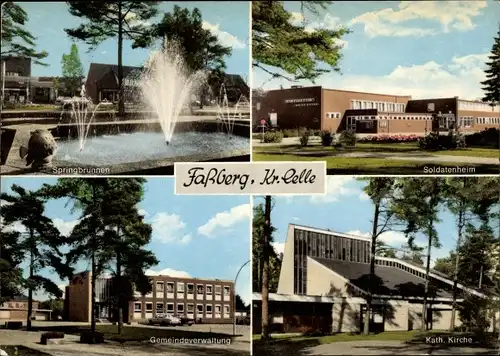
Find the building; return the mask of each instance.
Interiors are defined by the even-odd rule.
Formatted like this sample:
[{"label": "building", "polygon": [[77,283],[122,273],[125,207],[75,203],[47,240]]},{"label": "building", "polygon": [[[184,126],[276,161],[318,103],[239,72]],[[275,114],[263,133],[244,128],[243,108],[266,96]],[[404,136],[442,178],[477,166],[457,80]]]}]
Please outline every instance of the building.
[{"label": "building", "polygon": [[[272,328],[276,331],[289,332],[296,332],[306,327],[323,330],[329,333],[338,332],[362,332],[366,310],[366,299],[369,282],[373,293],[374,307],[370,316],[370,329],[377,331],[410,330],[420,328],[424,294],[425,268],[395,258],[376,257],[375,280],[369,281],[371,239],[331,231],[290,224],[287,231],[277,293],[270,294],[269,304]],[[427,318],[429,329],[448,329],[450,325],[453,281],[436,271],[431,270],[429,284]],[[254,292],[253,301],[254,332],[260,332],[260,295]],[[486,297],[474,289],[458,283],[458,303],[467,293],[482,297]],[[492,324],[500,328],[500,313],[497,312]],[[455,326],[461,325],[457,312]]]},{"label": "building", "polygon": [[3,100],[10,103],[50,103],[54,102],[57,96],[57,90],[55,86],[56,77],[35,77],[31,76],[31,58],[25,58],[10,56],[6,56],[1,58],[3,70],[1,75],[2,77],[5,69],[5,78],[0,78],[2,81],[5,79],[4,87]]},{"label": "building", "polygon": [[[184,316],[195,320],[201,323],[210,323],[215,324],[232,323],[234,315],[234,282],[215,279],[182,278],[166,276],[151,276],[152,292],[143,296],[136,291],[134,301],[129,302],[129,308],[123,311],[124,322],[141,321],[146,320],[160,314],[168,314]],[[91,272],[83,272],[74,276],[66,290],[66,307],[68,320],[87,322],[91,321]],[[109,304],[112,287],[112,281],[110,277],[99,277],[96,282],[96,317],[104,319],[116,319],[116,312]]]},{"label": "building", "polygon": [[493,107],[484,102],[463,100],[458,97],[414,100],[410,96],[390,95],[330,89],[326,89],[320,86],[312,87],[293,87],[289,89],[271,90],[260,94],[253,99],[253,111],[254,125],[258,125],[262,119],[273,121],[280,129],[295,129],[303,127],[313,130],[322,130],[334,132],[339,132],[348,129],[353,130],[358,133],[379,134],[422,134],[433,130],[448,131],[456,128],[462,132],[479,131],[491,127],[500,127],[500,105]]},{"label": "building", "polygon": [[[0,320],[19,321],[26,321],[28,314],[28,296],[21,295],[13,298],[7,301],[0,305]],[[39,320],[50,320],[50,315],[53,310],[47,309],[39,309],[39,301],[33,300],[33,305],[32,318]]]},{"label": "building", "polygon": [[[112,102],[118,101],[118,66],[110,64],[91,63],[85,85],[87,94],[95,104],[105,100]],[[229,102],[237,102],[241,95],[249,98],[249,88],[241,76],[230,74],[225,74],[223,82],[225,87]],[[134,102],[138,100],[139,96],[137,92],[137,82],[143,69],[143,67],[123,66],[124,86],[126,101]],[[219,94],[219,87],[212,88],[212,92],[215,96]]]}]

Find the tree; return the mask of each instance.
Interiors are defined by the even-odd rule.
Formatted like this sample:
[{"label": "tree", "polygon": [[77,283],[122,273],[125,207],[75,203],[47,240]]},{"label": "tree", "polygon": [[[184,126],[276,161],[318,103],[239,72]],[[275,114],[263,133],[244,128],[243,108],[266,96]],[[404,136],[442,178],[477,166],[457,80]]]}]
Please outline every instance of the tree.
[{"label": "tree", "polygon": [[21,6],[12,2],[5,2],[2,7],[2,26],[1,39],[2,45],[1,56],[14,56],[34,59],[35,64],[46,66],[48,65],[40,61],[48,56],[48,52],[44,51],[39,52],[35,49],[36,43],[36,37],[26,30],[25,26],[28,20],[28,16]]},{"label": "tree", "polygon": [[[253,207],[253,222],[252,237],[253,241],[252,256],[253,291],[260,292],[262,287],[263,257],[262,237],[265,231],[265,211],[264,203],[262,203]],[[269,260],[269,292],[274,293],[277,291],[281,266],[281,256],[278,256],[272,245],[274,240],[273,233],[277,230],[271,223],[271,234],[268,242]]]},{"label": "tree", "polygon": [[117,178],[60,178],[55,186],[46,185],[42,188],[42,192],[46,197],[55,198],[69,198],[73,203],[73,209],[81,212],[81,218],[69,237],[70,250],[67,254],[71,265],[82,259],[90,260],[92,272],[91,279],[92,310],[91,319],[91,330],[95,332],[96,319],[95,312],[95,285],[97,277],[105,271],[111,270],[114,264],[111,304],[118,310],[119,323],[118,328],[120,332],[123,324],[123,308],[133,297],[133,287],[144,295],[152,289],[148,278],[144,274],[145,269],[157,264],[155,256],[149,251],[145,250],[144,246],[150,242],[151,234],[151,226],[144,223],[142,216],[137,212],[137,204],[142,199],[144,178],[129,178],[125,179]]},{"label": "tree", "polygon": [[[333,71],[340,72],[339,63],[342,56],[340,52],[342,46],[338,44],[338,40],[350,31],[342,27],[335,29],[317,29],[310,31],[306,26],[305,20],[300,23],[294,22],[292,14],[285,9],[282,1],[252,1],[252,45],[253,69],[258,68],[269,74],[273,78],[283,78],[290,81],[305,79],[314,82],[320,75]],[[326,10],[331,1],[302,1],[302,18],[306,10],[316,15],[322,10]],[[284,71],[286,75],[280,74],[279,71]]]},{"label": "tree", "polygon": [[48,293],[61,297],[62,293],[56,284],[49,279],[37,274],[44,268],[50,266],[50,262],[54,255],[60,255],[58,248],[64,241],[59,231],[54,225],[51,219],[44,215],[45,206],[43,200],[34,192],[28,191],[22,187],[14,184],[11,188],[14,194],[5,193],[0,194],[0,199],[8,203],[3,206],[1,210],[1,216],[4,224],[8,226],[17,223],[21,224],[23,229],[16,234],[18,239],[16,248],[26,256],[29,270],[26,285],[28,289],[28,299],[27,330],[31,329],[31,322],[33,310],[33,292],[42,287]]},{"label": "tree", "polygon": [[401,257],[401,260],[408,262],[409,262],[416,265],[423,266],[425,265],[424,261],[425,255],[423,252],[424,251],[424,247],[418,246],[412,243],[413,244],[407,244],[403,246],[403,253]]},{"label": "tree", "polygon": [[373,204],[374,208],[372,224],[371,245],[369,282],[367,292],[366,315],[364,319],[364,334],[368,335],[372,301],[372,288],[375,283],[375,260],[377,244],[379,236],[385,232],[389,231],[392,227],[395,215],[392,206],[392,193],[395,187],[395,180],[392,178],[381,177],[377,178],[371,178],[367,179],[367,184],[364,189],[365,193],[369,196]]},{"label": "tree", "polygon": [[377,240],[376,245],[376,256],[378,256],[390,258],[397,258],[396,252],[395,252],[394,248],[391,247],[385,243],[381,240]]},{"label": "tree", "polygon": [[[158,23],[152,26],[151,31],[146,34],[143,38],[138,38],[133,45],[135,47],[144,47],[149,46],[158,38],[162,40],[162,43],[175,42],[181,52],[188,70],[192,73],[203,70],[208,72],[208,78],[207,82],[212,84],[212,89],[221,85],[226,67],[225,56],[230,56],[233,48],[224,46],[220,43],[218,37],[209,30],[203,27],[203,21],[201,12],[198,8],[194,8],[191,12],[186,8],[182,8],[175,4],[172,12],[165,13],[162,20]],[[201,109],[203,106],[204,99],[203,97],[207,90],[206,86],[203,86],[199,92],[203,94],[199,104]]]},{"label": "tree", "polygon": [[16,296],[20,295],[25,284],[23,277],[23,270],[20,265],[21,265],[24,259],[24,252],[19,248],[20,232],[18,231],[13,231],[10,226],[6,226],[2,220],[0,243],[0,305]]},{"label": "tree", "polygon": [[245,304],[240,295],[237,294],[235,298],[236,299],[235,308],[236,311],[244,311],[249,310],[250,306]]},{"label": "tree", "polygon": [[62,317],[64,310],[64,300],[62,299],[48,299],[50,300],[46,300],[39,303],[39,307],[40,309],[44,309],[51,310],[51,320],[59,320],[59,317]]},{"label": "tree", "polygon": [[69,91],[71,96],[73,96],[77,94],[81,88],[82,79],[84,76],[84,71],[79,55],[77,46],[73,43],[69,54],[63,54],[61,63],[62,65],[62,74],[64,82],[65,89]]},{"label": "tree", "polygon": [[398,218],[405,222],[407,226],[405,232],[408,237],[408,245],[413,248],[417,232],[427,236],[426,269],[424,291],[422,313],[422,329],[427,331],[427,305],[429,290],[429,278],[432,247],[440,247],[439,238],[435,225],[439,222],[438,214],[442,206],[444,200],[445,182],[442,178],[432,177],[434,178],[406,178],[400,180],[400,196],[398,200],[396,211]]},{"label": "tree", "polygon": [[123,65],[122,61],[123,47],[123,40],[128,39],[133,40],[145,34],[149,29],[147,25],[147,21],[156,15],[158,11],[157,7],[158,1],[109,1],[105,2],[97,1],[68,1],[69,11],[72,15],[86,20],[86,22],[73,29],[65,29],[66,33],[72,38],[84,41],[90,46],[90,50],[94,50],[97,46],[105,40],[110,38],[117,37],[118,43],[117,50],[118,74],[117,72],[118,86],[118,114],[122,117],[125,113],[123,79]]},{"label": "tree", "polygon": [[455,273],[455,263],[457,259],[457,255],[454,251],[450,251],[450,255],[446,257],[440,258],[435,259],[435,264],[433,270],[434,270],[448,276],[448,278],[453,278]]},{"label": "tree", "polygon": [[269,255],[270,245],[269,241],[271,237],[272,231],[271,219],[272,199],[268,194],[265,198],[265,204],[264,215],[265,219],[264,228],[264,232],[261,237],[261,247],[263,252],[262,265],[263,263],[261,297],[262,303],[262,339],[267,341],[270,337],[269,324],[269,308],[268,304],[269,298]]},{"label": "tree", "polygon": [[493,44],[491,52],[489,56],[489,61],[485,63],[487,67],[485,70],[486,80],[481,82],[485,95],[483,98],[483,102],[488,102],[492,105],[499,104],[500,102],[500,25],[498,35],[494,39],[494,44]]}]

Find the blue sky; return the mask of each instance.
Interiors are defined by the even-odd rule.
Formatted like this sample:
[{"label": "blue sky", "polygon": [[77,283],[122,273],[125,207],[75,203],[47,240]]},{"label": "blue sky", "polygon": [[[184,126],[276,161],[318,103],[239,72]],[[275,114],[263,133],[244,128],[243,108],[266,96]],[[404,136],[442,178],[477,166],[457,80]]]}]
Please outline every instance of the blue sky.
[{"label": "blue sky", "polygon": [[[149,271],[150,274],[166,274],[174,276],[185,276],[234,280],[238,270],[250,257],[250,216],[251,212],[249,196],[174,196],[174,178],[150,178],[145,186],[145,196],[139,207],[147,222],[151,223],[153,228],[152,241],[148,248],[155,253],[160,263]],[[51,218],[62,233],[69,233],[79,216],[70,212],[70,206],[65,207],[67,200],[48,201],[46,205],[46,215]],[[14,183],[31,190],[40,188],[44,182],[51,184],[57,181],[54,177],[49,179],[28,177],[26,178],[1,178],[2,191],[11,192],[10,188]],[[243,268],[238,278],[236,290],[246,302],[250,297],[250,268]],[[44,270],[41,274],[52,279],[55,283],[63,285],[68,281],[61,281],[49,270]],[[89,268],[88,262],[83,261],[76,266],[77,271]],[[38,298],[44,298],[39,293]]]},{"label": "blue sky", "polygon": [[[272,223],[277,229],[274,238],[275,242],[274,246],[277,252],[283,252],[288,224],[303,225],[323,229],[329,229],[338,232],[370,237],[372,228],[373,206],[367,195],[362,190],[366,183],[358,181],[353,176],[328,176],[327,194],[323,196],[276,196],[271,218]],[[442,247],[438,249],[432,249],[431,256],[432,265],[436,258],[449,256],[449,250],[456,246],[456,233],[455,217],[444,210],[439,216],[441,223],[435,224]],[[394,231],[381,235],[381,239],[392,247],[400,249],[406,242],[404,234]],[[416,245],[427,246],[425,236],[419,234],[416,240]],[[261,197],[255,197],[254,206],[264,201]]]},{"label": "blue sky", "polygon": [[[226,58],[227,72],[233,74],[239,74],[247,78],[249,70],[249,50],[248,46],[249,30],[249,18],[250,10],[248,2],[162,2],[159,6],[161,19],[163,13],[171,11],[176,4],[189,9],[199,8],[206,26],[219,37],[220,43],[233,48],[232,56]],[[51,65],[47,67],[34,65],[32,69],[32,76],[56,76],[61,75],[61,58],[64,53],[69,53],[72,41],[64,32],[65,28],[77,28],[82,20],[68,13],[66,2],[27,2],[18,4],[27,12],[29,18],[27,29],[37,37],[37,49],[47,51],[49,55],[45,62]],[[87,74],[90,62],[117,64],[117,41],[115,37],[104,42],[94,51],[86,54],[88,48],[83,42],[76,42],[78,46],[85,72]],[[132,49],[130,41],[124,41],[123,61],[124,65],[141,66],[148,57],[148,50],[142,49]],[[156,18],[150,22],[157,22]]]},{"label": "blue sky", "polygon": [[[294,21],[304,21],[308,29],[325,28],[333,29],[341,25],[353,32],[344,36],[338,44],[344,47],[341,51],[344,56],[340,63],[342,74],[330,73],[322,76],[315,82],[328,88],[392,94],[409,94],[415,98],[446,97],[458,96],[464,99],[476,99],[482,96],[480,81],[484,79],[483,66],[493,44],[493,37],[498,34],[500,18],[500,1],[415,1],[401,2],[395,1],[335,2],[325,11],[318,16],[307,13],[301,15],[300,2],[285,2],[285,8],[293,14]],[[257,69],[254,73],[254,86],[262,86],[267,89],[285,87],[298,84],[278,79],[272,79],[262,71]],[[301,81],[301,85],[312,85],[307,81]]]}]

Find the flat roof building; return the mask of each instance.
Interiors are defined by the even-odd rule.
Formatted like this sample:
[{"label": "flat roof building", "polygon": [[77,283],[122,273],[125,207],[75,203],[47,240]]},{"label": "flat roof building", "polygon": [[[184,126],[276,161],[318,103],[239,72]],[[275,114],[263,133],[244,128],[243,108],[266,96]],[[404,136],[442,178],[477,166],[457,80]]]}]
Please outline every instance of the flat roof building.
[{"label": "flat roof building", "polygon": [[413,100],[411,96],[393,95],[370,93],[331,89],[327,89],[320,86],[294,87],[288,89],[271,90],[254,96],[252,105],[254,125],[258,125],[262,119],[269,120],[281,129],[293,129],[304,128],[334,132],[338,132],[349,129],[358,133],[379,134],[420,134],[434,130],[446,131],[456,128],[460,131],[479,131],[491,127],[500,127],[500,105],[493,107],[486,103],[475,101],[462,100],[457,97]]},{"label": "flat roof building", "polygon": [[[152,288],[151,292],[145,295],[135,292],[133,301],[129,303],[128,309],[123,311],[124,322],[129,322],[146,320],[160,314],[167,314],[183,316],[201,323],[208,323],[217,324],[232,323],[235,311],[234,300],[234,282],[216,279],[183,278],[158,275],[160,276],[150,276]],[[68,319],[72,321],[91,322],[91,273],[86,271],[75,275],[70,284],[66,288],[66,304]],[[96,281],[96,317],[103,319],[116,319],[116,311],[111,307],[110,302],[112,283],[111,277],[99,277]]]},{"label": "flat roof building", "polygon": [[[426,271],[424,267],[394,258],[376,257],[375,280],[369,280],[371,240],[363,237],[339,233],[328,230],[290,224],[288,228],[281,267],[277,293],[270,295],[270,309],[271,321],[274,329],[286,332],[295,332],[303,327],[318,328],[318,324],[326,332],[357,332],[362,330],[366,309],[366,299],[370,282],[375,306],[370,320],[371,330],[383,331],[420,329],[424,294]],[[432,329],[448,329],[450,325],[453,281],[439,272],[431,270],[429,282],[427,316],[427,328]],[[253,297],[254,315],[254,332],[259,332],[260,322],[260,296],[257,292]],[[461,302],[467,293],[481,297],[486,297],[476,290],[458,283],[458,302]],[[500,326],[500,312],[493,320],[492,329],[495,322]],[[455,326],[461,325],[457,312]]]}]

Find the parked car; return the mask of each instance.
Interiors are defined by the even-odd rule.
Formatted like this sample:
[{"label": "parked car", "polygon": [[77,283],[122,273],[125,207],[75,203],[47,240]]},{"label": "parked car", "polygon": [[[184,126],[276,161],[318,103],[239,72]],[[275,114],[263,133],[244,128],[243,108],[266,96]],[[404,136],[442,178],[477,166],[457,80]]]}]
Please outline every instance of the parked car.
[{"label": "parked car", "polygon": [[175,315],[173,316],[179,319],[181,323],[180,325],[185,325],[190,326],[194,324],[195,324],[195,320],[187,317],[178,315]]},{"label": "parked car", "polygon": [[160,315],[156,315],[156,317],[150,318],[148,321],[149,325],[172,326],[175,326],[182,325],[181,320],[178,318],[174,316],[166,314],[158,314]]}]

